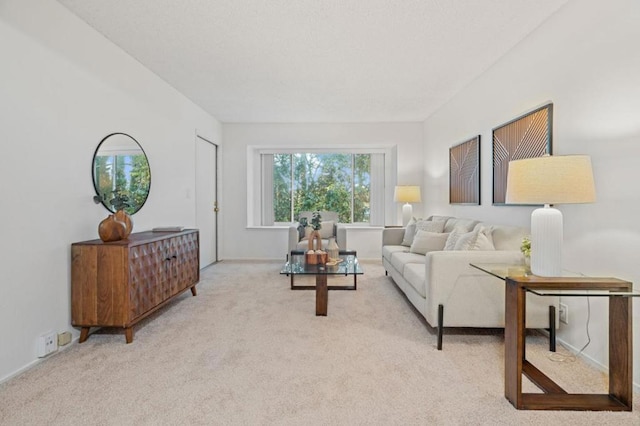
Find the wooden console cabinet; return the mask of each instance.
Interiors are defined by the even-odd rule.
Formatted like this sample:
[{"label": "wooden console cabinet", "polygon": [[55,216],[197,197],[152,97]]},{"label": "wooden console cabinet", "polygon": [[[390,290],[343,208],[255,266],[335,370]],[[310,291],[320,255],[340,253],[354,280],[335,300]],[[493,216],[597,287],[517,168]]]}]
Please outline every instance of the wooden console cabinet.
[{"label": "wooden console cabinet", "polygon": [[147,232],[133,233],[125,240],[105,243],[99,240],[72,243],[71,287],[72,325],[81,328],[80,344],[87,339],[91,327],[121,327],[125,329],[126,343],[133,342],[133,326],[139,321],[169,302],[172,298],[189,289],[196,296],[196,285],[199,280],[199,230],[185,230],[178,232]]}]

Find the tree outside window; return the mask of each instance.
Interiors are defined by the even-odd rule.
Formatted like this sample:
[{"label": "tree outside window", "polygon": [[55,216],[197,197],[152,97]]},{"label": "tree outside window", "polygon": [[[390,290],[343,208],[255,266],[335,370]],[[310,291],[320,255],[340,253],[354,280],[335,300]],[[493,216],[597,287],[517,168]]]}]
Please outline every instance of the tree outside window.
[{"label": "tree outside window", "polygon": [[297,153],[295,154],[274,154],[273,169],[274,218],[276,222],[288,222],[297,221],[299,212],[324,210],[338,212],[340,223],[368,223],[370,216],[370,154],[320,153]]}]

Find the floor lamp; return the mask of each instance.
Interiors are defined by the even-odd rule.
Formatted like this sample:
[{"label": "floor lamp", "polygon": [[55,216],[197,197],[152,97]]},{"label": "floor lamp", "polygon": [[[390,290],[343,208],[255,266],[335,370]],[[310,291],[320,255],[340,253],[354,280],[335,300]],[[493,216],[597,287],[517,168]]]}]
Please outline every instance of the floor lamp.
[{"label": "floor lamp", "polygon": [[394,193],[394,202],[405,203],[402,209],[403,227],[406,227],[410,220],[412,216],[412,207],[410,203],[414,203],[421,202],[420,187],[418,186],[396,186]]},{"label": "floor lamp", "polygon": [[563,221],[562,212],[550,206],[555,204],[595,202],[595,188],[590,157],[585,155],[553,156],[546,155],[541,157],[510,161],[508,168],[506,199],[506,204],[543,204],[544,206],[533,211],[531,217],[531,273],[540,276],[561,276],[562,263]]}]

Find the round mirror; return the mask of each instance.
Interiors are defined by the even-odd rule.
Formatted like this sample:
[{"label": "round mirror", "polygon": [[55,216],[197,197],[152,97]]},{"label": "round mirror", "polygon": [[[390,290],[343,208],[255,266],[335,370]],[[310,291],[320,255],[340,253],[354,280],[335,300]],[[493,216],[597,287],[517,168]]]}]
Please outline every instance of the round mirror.
[{"label": "round mirror", "polygon": [[129,214],[134,214],[141,208],[147,199],[150,188],[150,167],[145,153],[137,141],[129,135],[121,133],[114,133],[105,137],[98,146],[94,154],[92,171],[93,181],[97,196],[93,199],[100,202],[111,212],[122,210]]}]

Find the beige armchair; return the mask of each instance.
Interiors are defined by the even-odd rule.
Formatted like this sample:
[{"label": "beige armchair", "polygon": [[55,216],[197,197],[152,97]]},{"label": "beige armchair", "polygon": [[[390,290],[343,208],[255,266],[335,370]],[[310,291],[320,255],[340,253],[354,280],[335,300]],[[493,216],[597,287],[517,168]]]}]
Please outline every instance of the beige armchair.
[{"label": "beige armchair", "polygon": [[[331,237],[335,237],[338,245],[340,249],[346,249],[346,229],[343,224],[338,223],[339,217],[337,212],[324,211],[320,211],[322,228],[320,230],[323,248],[326,248]],[[298,230],[299,223],[289,227],[289,253],[293,250],[308,250],[308,238],[305,236],[304,229]],[[308,211],[304,211],[299,213],[299,218],[307,218],[308,224],[311,224],[312,212]]]}]

